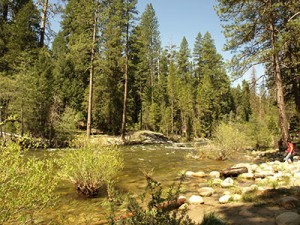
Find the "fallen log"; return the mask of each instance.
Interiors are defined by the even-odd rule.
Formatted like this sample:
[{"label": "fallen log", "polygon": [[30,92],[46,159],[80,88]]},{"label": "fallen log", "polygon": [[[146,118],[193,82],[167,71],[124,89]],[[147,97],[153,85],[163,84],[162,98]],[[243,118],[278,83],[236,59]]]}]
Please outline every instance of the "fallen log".
[{"label": "fallen log", "polygon": [[220,171],[220,176],[223,177],[236,177],[240,174],[245,173],[249,172],[248,171],[247,167],[237,167],[235,168],[228,168]]}]

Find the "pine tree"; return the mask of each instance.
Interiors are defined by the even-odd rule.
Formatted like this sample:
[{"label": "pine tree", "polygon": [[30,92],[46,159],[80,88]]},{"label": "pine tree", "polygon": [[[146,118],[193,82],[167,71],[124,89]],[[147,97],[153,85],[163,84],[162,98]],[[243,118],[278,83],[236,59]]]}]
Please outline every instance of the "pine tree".
[{"label": "pine tree", "polygon": [[192,132],[191,122],[193,117],[194,117],[193,112],[193,87],[194,81],[192,75],[191,65],[190,60],[190,52],[186,38],[184,37],[182,40],[179,51],[177,55],[178,75],[180,77],[179,92],[179,100],[178,98],[179,104],[180,116],[179,127],[181,134],[189,139]]},{"label": "pine tree", "polygon": [[97,21],[99,13],[99,5],[97,1],[92,0],[81,2],[70,0],[67,4],[62,16],[63,19],[61,23],[62,30],[56,37],[53,43],[54,63],[54,87],[55,91],[53,110],[52,115],[62,115],[65,109],[70,108],[77,113],[84,115],[89,115],[87,119],[87,133],[90,133],[91,121],[91,110],[87,113],[91,103],[92,91],[91,93],[90,98],[86,97],[91,89],[93,78],[95,59],[95,53],[99,47],[96,42],[98,33],[98,26]]},{"label": "pine tree", "polygon": [[202,56],[202,34],[200,33],[199,32],[194,43],[193,56],[194,74],[198,82],[200,81],[203,75],[202,68],[203,63]]},{"label": "pine tree", "polygon": [[95,80],[95,94],[96,92],[95,101],[95,105],[96,125],[103,130],[115,134],[120,134],[122,127],[122,121],[124,97],[124,71],[126,58],[124,55],[126,48],[126,28],[128,20],[123,21],[126,14],[124,10],[126,8],[122,0],[108,0],[102,2],[103,6],[103,11],[101,21],[101,43],[100,59],[101,63],[99,67],[99,75]]},{"label": "pine tree", "polygon": [[178,79],[176,67],[172,58],[172,56],[171,56],[168,74],[168,84],[167,89],[169,102],[170,108],[170,114],[171,118],[170,119],[171,125],[171,129],[170,131],[172,134],[177,133],[177,129],[175,127],[175,120],[178,108],[178,104],[179,94],[178,92],[179,88],[179,82],[180,80]]},{"label": "pine tree", "polygon": [[124,18],[125,18],[124,22],[125,28],[124,34],[125,34],[124,42],[125,46],[125,51],[124,80],[124,93],[123,104],[122,125],[121,131],[122,137],[122,139],[125,139],[125,134],[127,114],[127,108],[128,94],[129,70],[129,66],[130,62],[129,61],[130,55],[129,50],[130,42],[129,40],[133,25],[132,24],[134,18],[134,14],[136,14],[136,10],[135,8],[137,3],[136,0],[128,0],[126,1],[125,2],[125,14]]},{"label": "pine tree", "polygon": [[212,133],[213,127],[215,120],[215,113],[214,109],[215,105],[214,100],[214,92],[215,92],[211,78],[208,74],[204,74],[203,81],[202,79],[202,84],[198,87],[197,100],[197,106],[198,116],[200,123],[200,135],[204,137],[210,137]]},{"label": "pine tree", "polygon": [[270,69],[271,73],[270,74],[274,79],[277,101],[279,111],[278,111],[282,137],[285,143],[289,135],[288,132],[288,123],[285,108],[284,93],[283,89],[281,61],[284,57],[281,56],[283,44],[280,43],[281,37],[285,35],[287,32],[286,28],[291,21],[290,12],[291,8],[285,7],[293,5],[293,7],[299,8],[299,1],[274,1],[270,0],[264,1],[247,1],[243,0],[237,1],[232,1],[218,0],[218,13],[222,21],[224,22],[225,34],[228,39],[226,47],[227,50],[235,50],[238,54],[233,59],[232,67],[234,72],[242,74],[254,64],[261,63],[268,63],[271,65]]},{"label": "pine tree", "polygon": [[252,113],[250,101],[251,101],[251,93],[249,85],[247,81],[243,80],[242,85],[241,103],[241,112],[242,120],[248,122],[250,121],[250,116]]},{"label": "pine tree", "polygon": [[[198,62],[198,70],[202,73],[200,76],[206,79],[205,82],[201,78],[198,88],[198,99],[197,104],[198,114],[202,114],[199,116],[200,120],[199,122],[205,135],[206,136],[211,135],[214,124],[216,124],[223,119],[223,116],[229,114],[233,107],[232,102],[232,98],[230,94],[230,82],[224,68],[224,64],[221,55],[217,53],[214,41],[208,31],[201,40],[201,47],[198,51],[198,55],[202,56]],[[203,91],[210,93],[212,98],[215,100],[211,103],[209,99],[205,99],[209,96],[205,93],[200,93]],[[205,110],[201,110],[203,102],[205,103]],[[203,112],[206,112],[210,115],[203,116]],[[212,92],[207,89],[211,88]],[[210,109],[213,113],[209,112]]]},{"label": "pine tree", "polygon": [[12,74],[15,70],[16,60],[18,56],[23,51],[30,51],[37,50],[38,45],[39,29],[40,29],[39,22],[40,22],[39,13],[37,9],[31,0],[24,1],[4,2],[3,6],[3,13],[2,17],[3,25],[0,25],[3,29],[1,29],[0,34],[0,38],[2,35],[0,46],[0,65],[0,70],[2,67],[4,73],[8,74]]},{"label": "pine tree", "polygon": [[[140,57],[140,61],[138,70],[140,71],[139,75],[142,77],[137,79],[141,81],[146,79],[147,82],[141,83],[141,113],[147,117],[146,113],[149,112],[152,103],[154,103],[154,87],[157,80],[159,69],[158,70],[159,62],[159,58],[161,45],[160,40],[160,36],[158,28],[158,21],[156,17],[154,9],[152,4],[148,4],[145,10],[142,14],[139,25],[139,30],[140,34],[138,42],[140,43],[140,47],[139,51]],[[145,122],[146,125],[149,122],[141,116],[141,123]]]}]

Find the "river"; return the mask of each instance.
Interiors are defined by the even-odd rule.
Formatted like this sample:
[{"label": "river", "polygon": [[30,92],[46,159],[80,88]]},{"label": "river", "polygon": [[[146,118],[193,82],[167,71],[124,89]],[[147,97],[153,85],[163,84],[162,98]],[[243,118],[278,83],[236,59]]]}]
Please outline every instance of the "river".
[{"label": "river", "polygon": [[[218,161],[207,159],[203,160],[197,159],[197,150],[191,145],[179,145],[165,144],[163,145],[147,145],[125,146],[120,147],[124,158],[124,168],[118,179],[116,186],[123,193],[131,192],[137,195],[143,193],[146,185],[146,181],[142,171],[149,171],[153,170],[152,177],[156,180],[162,183],[163,187],[167,187],[171,184],[178,180],[181,171],[200,171],[209,172],[213,170],[220,170],[231,166],[237,162],[231,161]],[[47,209],[38,214],[38,218],[35,222],[39,224],[90,224],[107,217],[107,211],[102,204],[105,197],[105,193],[96,198],[84,198],[78,194],[73,184],[66,182],[61,182],[56,191],[59,196],[59,202],[54,209]],[[61,152],[66,150],[51,150],[51,152],[59,152],[62,156]],[[33,154],[38,155],[43,153],[35,150]],[[185,185],[189,186],[189,181]]]}]

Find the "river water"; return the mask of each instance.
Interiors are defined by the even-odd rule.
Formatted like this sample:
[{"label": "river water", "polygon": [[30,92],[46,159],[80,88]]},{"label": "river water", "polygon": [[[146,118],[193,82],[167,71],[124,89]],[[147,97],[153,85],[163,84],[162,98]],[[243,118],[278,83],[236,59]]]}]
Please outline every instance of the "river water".
[{"label": "river water", "polygon": [[[218,161],[206,159],[202,160],[197,158],[198,151],[191,145],[179,145],[166,144],[162,145],[146,145],[126,146],[120,147],[124,158],[124,168],[118,179],[116,186],[123,193],[133,193],[137,195],[143,193],[146,185],[146,181],[142,171],[152,171],[152,178],[162,183],[163,187],[167,187],[177,180],[181,171],[191,171],[196,172],[200,171],[209,172],[213,170],[219,171],[229,167],[237,162],[231,161]],[[96,224],[96,221],[103,219],[107,217],[107,210],[102,206],[103,201],[106,197],[104,193],[97,198],[84,198],[78,194],[73,184],[66,182],[61,182],[56,191],[59,196],[59,202],[54,209],[48,209],[41,212],[38,216],[37,223],[42,224]],[[61,156],[61,150],[57,150]],[[37,152],[33,154],[42,154]],[[187,187],[190,184],[186,183]]]}]

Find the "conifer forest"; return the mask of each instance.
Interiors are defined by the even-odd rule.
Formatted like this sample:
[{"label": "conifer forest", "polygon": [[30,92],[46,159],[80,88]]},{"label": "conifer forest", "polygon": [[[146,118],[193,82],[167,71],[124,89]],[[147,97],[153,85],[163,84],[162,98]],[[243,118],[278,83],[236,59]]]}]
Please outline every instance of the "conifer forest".
[{"label": "conifer forest", "polygon": [[[179,46],[172,45],[162,46],[160,38],[159,23],[153,5],[149,3],[142,13],[136,10],[137,0],[66,0],[61,2],[44,0],[0,0],[0,128],[2,132],[52,140],[67,140],[75,133],[120,135],[124,137],[128,132],[139,130],[150,130],[163,133],[168,136],[179,136],[188,140],[195,138],[211,138],[219,124],[246,124],[254,129],[253,136],[262,132],[275,135],[277,139],[287,140],[291,132],[296,132],[299,125],[300,99],[300,2],[296,0],[287,1],[283,0],[216,0],[215,10],[221,21],[227,42],[224,48],[234,54],[230,62],[226,62],[217,51],[213,36],[208,32],[198,34],[193,43],[188,43],[184,36]],[[61,19],[60,32],[54,32],[51,22],[58,15]],[[232,81],[242,77],[247,71],[251,73],[250,78],[242,81],[236,85],[232,85]],[[256,74],[255,65],[264,65],[265,74]]]}]

